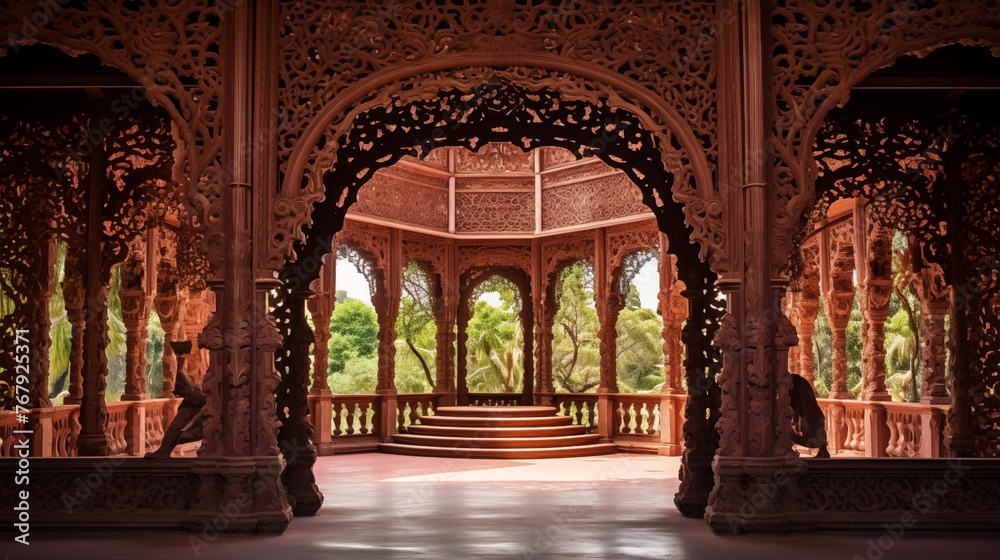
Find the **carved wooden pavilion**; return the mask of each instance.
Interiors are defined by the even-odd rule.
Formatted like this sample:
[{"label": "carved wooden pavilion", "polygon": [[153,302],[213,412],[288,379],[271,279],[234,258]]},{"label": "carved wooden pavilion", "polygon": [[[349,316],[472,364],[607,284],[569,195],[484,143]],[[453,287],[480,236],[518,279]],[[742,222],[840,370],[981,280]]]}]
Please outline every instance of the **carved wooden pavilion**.
[{"label": "carved wooden pavilion", "polygon": [[[132,524],[197,530],[233,510],[226,532],[282,532],[296,515],[312,515],[323,501],[310,470],[319,451],[384,443],[441,405],[486,403],[552,404],[621,449],[684,454],[677,508],[721,533],[876,527],[914,509],[912,489],[934,484],[962,457],[964,476],[926,515],[920,528],[995,528],[1000,520],[998,320],[1000,309],[997,102],[1000,5],[979,0],[927,1],[694,0],[573,3],[538,0],[431,2],[296,1],[143,3],[120,0],[45,2],[10,0],[0,12],[2,243],[4,352],[0,353],[0,456],[16,455],[17,331],[26,328],[35,523],[60,526]],[[83,505],[89,516],[68,516],[60,498],[93,469],[91,456],[138,455],[156,447],[178,404],[171,394],[176,358],[164,352],[164,393],[152,399],[145,388],[145,342],[150,309],[155,309],[168,339],[198,341],[184,367],[207,391],[204,438],[195,456],[153,461],[124,457]],[[328,256],[340,245],[349,246],[367,262],[380,327],[378,394],[348,398],[329,394],[323,367],[335,278]],[[464,387],[463,323],[478,282],[495,273],[511,279],[521,292],[526,354],[523,395],[475,395]],[[637,250],[659,254],[666,379],[661,395],[620,395],[615,383],[614,324]],[[550,374],[554,279],[566,264],[583,259],[593,264],[602,356],[600,388],[592,396],[555,393]],[[426,265],[437,287],[438,359],[434,395],[399,395],[391,376],[402,264]],[[883,330],[892,287],[891,242],[901,231],[915,248],[906,266],[920,297],[922,402],[893,403],[886,392]],[[812,376],[812,333],[820,300],[829,312],[833,345],[833,387],[823,406],[832,445],[865,458],[800,458],[791,441],[790,371]],[[49,310],[57,242],[69,247],[61,289],[72,331],[67,404],[53,408],[47,387]],[[121,402],[105,403],[107,308],[114,267],[127,334],[126,389]],[[859,296],[864,336],[861,399],[848,392],[845,334],[854,298]]]}]

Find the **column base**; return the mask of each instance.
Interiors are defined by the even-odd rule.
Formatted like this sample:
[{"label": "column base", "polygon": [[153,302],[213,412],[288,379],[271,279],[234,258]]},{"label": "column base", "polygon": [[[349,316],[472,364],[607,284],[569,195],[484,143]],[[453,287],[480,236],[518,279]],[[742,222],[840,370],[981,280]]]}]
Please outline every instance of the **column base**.
[{"label": "column base", "polygon": [[703,518],[715,483],[715,478],[713,470],[713,457],[694,456],[688,452],[683,457],[679,475],[681,482],[678,492],[674,495],[674,504],[683,516],[690,518]]},{"label": "column base", "polygon": [[200,476],[200,482],[196,501],[192,505],[186,528],[198,534],[194,538],[204,534],[208,543],[218,534],[281,533],[286,529],[293,516],[292,509],[287,499],[284,487],[281,483],[281,474],[284,463],[282,457],[245,457],[237,459],[208,459],[198,462],[192,470]]},{"label": "column base", "polygon": [[139,401],[146,400],[150,399],[150,393],[134,394],[129,394],[125,393],[127,394],[123,394],[120,400],[123,401]]},{"label": "column base", "polygon": [[942,396],[936,395],[922,396],[920,400],[921,404],[942,405],[949,405],[953,402],[951,396],[946,395]]},{"label": "column base", "polygon": [[775,457],[759,458],[737,457],[716,457],[713,466],[716,478],[716,485],[711,494],[704,518],[712,530],[720,534],[782,533],[810,530],[814,528],[815,523],[793,510],[800,503],[799,479],[806,470],[805,460],[797,457]]},{"label": "column base", "polygon": [[316,451],[310,444],[307,449],[295,454],[294,461],[289,461],[282,475],[282,480],[285,486],[288,501],[295,516],[314,516],[323,504],[324,497],[315,482],[315,478],[312,469],[316,461]]}]

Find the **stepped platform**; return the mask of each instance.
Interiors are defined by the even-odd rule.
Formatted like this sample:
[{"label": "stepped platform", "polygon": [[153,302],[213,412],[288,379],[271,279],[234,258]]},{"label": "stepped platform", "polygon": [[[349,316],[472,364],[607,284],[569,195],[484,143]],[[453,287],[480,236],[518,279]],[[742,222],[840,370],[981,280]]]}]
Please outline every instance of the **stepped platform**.
[{"label": "stepped platform", "polygon": [[600,443],[600,435],[587,433],[586,427],[573,425],[569,416],[557,416],[555,407],[533,406],[450,406],[437,408],[435,415],[421,417],[419,423],[408,427],[408,433],[395,435],[392,443],[379,444],[379,450],[388,453],[420,456],[495,459],[528,459],[578,457],[611,454],[618,450],[614,443]]}]

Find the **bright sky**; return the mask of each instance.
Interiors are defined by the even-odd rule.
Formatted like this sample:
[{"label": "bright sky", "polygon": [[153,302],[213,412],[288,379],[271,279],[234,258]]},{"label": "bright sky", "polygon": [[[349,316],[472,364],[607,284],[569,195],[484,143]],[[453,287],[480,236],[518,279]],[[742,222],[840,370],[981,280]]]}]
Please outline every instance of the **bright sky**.
[{"label": "bright sky", "polygon": [[[363,301],[371,306],[371,300],[367,281],[349,261],[342,259],[337,259],[336,290],[346,290],[349,297]],[[659,286],[658,261],[654,259],[646,263],[639,271],[634,280],[640,295],[640,299],[644,308],[656,310],[658,303],[657,297]],[[494,306],[499,306],[501,302],[499,294],[495,292],[488,292],[483,294],[482,299]]]}]

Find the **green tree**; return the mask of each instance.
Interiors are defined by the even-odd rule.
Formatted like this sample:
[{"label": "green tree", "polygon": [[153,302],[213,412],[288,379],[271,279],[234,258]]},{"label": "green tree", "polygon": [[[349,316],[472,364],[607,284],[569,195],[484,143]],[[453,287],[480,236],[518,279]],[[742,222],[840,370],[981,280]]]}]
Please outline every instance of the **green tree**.
[{"label": "green tree", "polygon": [[377,316],[373,308],[360,300],[347,298],[342,302],[338,302],[331,317],[331,338],[328,344],[329,352],[329,384],[333,392],[343,394],[372,393],[377,385],[377,373],[378,325]]},{"label": "green tree", "polygon": [[561,392],[580,393],[594,391],[599,384],[600,372],[600,360],[598,336],[599,323],[594,303],[593,280],[593,270],[587,263],[580,261],[566,267],[560,272],[556,293],[558,300],[558,308],[553,320],[552,364],[553,384],[555,389]]},{"label": "green tree", "polygon": [[619,388],[623,392],[642,392],[654,390],[664,382],[663,356],[662,320],[653,310],[642,308],[631,308],[627,306],[619,315],[617,326],[617,347],[616,364]]},{"label": "green tree", "polygon": [[[396,352],[396,380],[397,388],[406,392],[429,392],[433,390],[435,381],[434,370],[436,351],[436,326],[433,310],[434,296],[430,278],[420,265],[410,262],[402,271],[402,294],[396,328],[398,338],[397,345],[402,347]],[[415,379],[415,374],[423,377]]]},{"label": "green tree", "polygon": [[520,392],[523,381],[523,333],[519,318],[520,304],[515,286],[503,278],[493,277],[482,284],[481,293],[494,292],[500,294],[501,304],[497,308],[481,298],[475,302],[472,316],[467,327],[468,368],[467,381],[470,392]]}]

